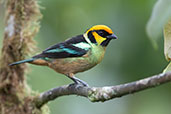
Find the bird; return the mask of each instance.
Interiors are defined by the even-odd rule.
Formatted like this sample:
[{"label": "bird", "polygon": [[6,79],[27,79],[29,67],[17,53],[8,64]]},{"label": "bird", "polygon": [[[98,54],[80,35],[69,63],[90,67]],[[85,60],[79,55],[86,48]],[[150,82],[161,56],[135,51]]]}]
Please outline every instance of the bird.
[{"label": "bird", "polygon": [[34,56],[29,59],[27,59],[19,61],[9,64],[11,66],[17,65],[23,63],[30,63],[36,65],[47,66],[59,73],[63,74],[71,79],[74,83],[75,84],[80,84],[84,86],[88,86],[88,84],[84,81],[76,77],[75,76],[76,73],[83,72],[92,68],[101,62],[104,57],[105,52],[107,47],[109,43],[112,39],[117,39],[117,37],[112,30],[112,29],[105,25],[94,25],[82,34],[68,39],[63,42],[58,43],[49,47],[43,51],[41,53]]}]

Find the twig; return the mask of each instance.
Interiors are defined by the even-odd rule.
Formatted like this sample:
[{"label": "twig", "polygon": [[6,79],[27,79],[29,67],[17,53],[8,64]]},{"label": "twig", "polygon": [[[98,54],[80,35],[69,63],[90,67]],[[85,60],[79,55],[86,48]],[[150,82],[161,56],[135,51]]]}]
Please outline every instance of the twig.
[{"label": "twig", "polygon": [[43,106],[44,104],[61,96],[68,95],[77,95],[87,97],[90,101],[95,102],[101,101],[103,102],[117,97],[121,97],[125,95],[141,91],[145,89],[152,88],[171,81],[171,72],[166,72],[168,73],[163,73],[156,75],[143,79],[129,83],[114,86],[98,87],[85,87],[77,85],[66,85],[52,89],[41,94],[35,99],[36,106],[39,108]]}]

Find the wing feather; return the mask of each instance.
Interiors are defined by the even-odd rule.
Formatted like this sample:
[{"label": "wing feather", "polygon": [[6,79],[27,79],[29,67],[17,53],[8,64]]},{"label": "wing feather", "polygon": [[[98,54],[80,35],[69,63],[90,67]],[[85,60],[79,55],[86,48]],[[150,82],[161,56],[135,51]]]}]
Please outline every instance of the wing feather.
[{"label": "wing feather", "polygon": [[66,42],[59,43],[48,48],[44,50],[41,54],[34,56],[35,57],[39,57],[37,58],[41,57],[56,58],[61,58],[76,57],[80,57],[84,55],[89,51],[91,47],[86,41],[83,36],[84,35],[79,35],[77,36],[72,38],[65,41]]}]

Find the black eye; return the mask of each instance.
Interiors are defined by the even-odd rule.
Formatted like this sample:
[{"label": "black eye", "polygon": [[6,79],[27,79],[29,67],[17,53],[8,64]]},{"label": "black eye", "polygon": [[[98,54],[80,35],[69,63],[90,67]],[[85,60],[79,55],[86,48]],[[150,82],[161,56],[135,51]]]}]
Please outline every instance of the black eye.
[{"label": "black eye", "polygon": [[96,30],[97,34],[103,37],[105,37],[109,35],[109,33],[103,30],[97,30],[97,32]]},{"label": "black eye", "polygon": [[100,36],[104,36],[104,32],[102,31],[97,31],[97,32]]}]

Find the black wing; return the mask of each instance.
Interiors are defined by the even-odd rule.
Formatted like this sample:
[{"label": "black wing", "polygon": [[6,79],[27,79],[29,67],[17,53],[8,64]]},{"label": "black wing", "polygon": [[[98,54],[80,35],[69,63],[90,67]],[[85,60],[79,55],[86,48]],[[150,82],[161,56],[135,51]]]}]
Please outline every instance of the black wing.
[{"label": "black wing", "polygon": [[61,58],[76,57],[80,57],[84,55],[88,52],[88,49],[83,49],[76,46],[73,44],[83,43],[87,43],[83,36],[84,35],[78,35],[78,36],[70,38],[71,39],[66,40],[66,41],[52,46],[43,51],[41,54],[35,56],[33,56],[37,58],[38,56],[38,58],[42,57],[55,58]]}]

